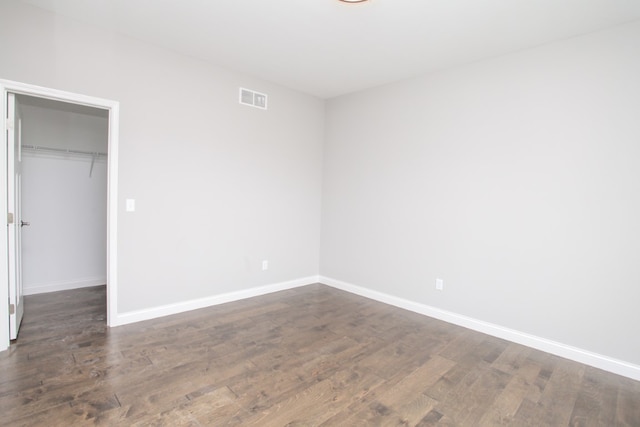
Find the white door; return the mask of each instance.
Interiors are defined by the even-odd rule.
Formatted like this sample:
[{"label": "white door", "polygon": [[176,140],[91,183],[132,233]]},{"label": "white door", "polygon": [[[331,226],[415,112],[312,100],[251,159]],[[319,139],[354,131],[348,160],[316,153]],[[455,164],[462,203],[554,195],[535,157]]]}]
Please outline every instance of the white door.
[{"label": "white door", "polygon": [[22,227],[29,224],[22,221],[21,214],[21,119],[15,94],[9,93],[7,109],[7,178],[8,236],[8,255],[10,322],[10,339],[16,339],[24,311],[22,281],[21,232]]}]

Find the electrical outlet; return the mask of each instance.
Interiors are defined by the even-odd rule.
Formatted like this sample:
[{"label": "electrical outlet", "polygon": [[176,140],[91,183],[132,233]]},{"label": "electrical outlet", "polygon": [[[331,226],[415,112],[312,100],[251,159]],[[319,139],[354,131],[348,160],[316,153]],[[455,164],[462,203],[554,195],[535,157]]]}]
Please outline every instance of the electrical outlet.
[{"label": "electrical outlet", "polygon": [[436,289],[441,291],[443,290],[443,286],[444,284],[443,279],[437,278],[436,281],[436,286],[435,284]]},{"label": "electrical outlet", "polygon": [[267,260],[263,260],[262,263],[262,270],[264,271],[268,270],[269,266],[269,261]]}]

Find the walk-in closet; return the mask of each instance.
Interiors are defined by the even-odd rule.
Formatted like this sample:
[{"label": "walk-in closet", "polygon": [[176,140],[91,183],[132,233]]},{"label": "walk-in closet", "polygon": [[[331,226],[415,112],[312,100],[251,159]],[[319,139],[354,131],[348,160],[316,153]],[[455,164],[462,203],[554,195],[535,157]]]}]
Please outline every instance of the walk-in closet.
[{"label": "walk-in closet", "polygon": [[20,95],[15,98],[21,111],[22,215],[25,225],[22,229],[23,294],[27,295],[106,284],[107,217],[107,165],[108,111],[84,106],[39,98]]}]

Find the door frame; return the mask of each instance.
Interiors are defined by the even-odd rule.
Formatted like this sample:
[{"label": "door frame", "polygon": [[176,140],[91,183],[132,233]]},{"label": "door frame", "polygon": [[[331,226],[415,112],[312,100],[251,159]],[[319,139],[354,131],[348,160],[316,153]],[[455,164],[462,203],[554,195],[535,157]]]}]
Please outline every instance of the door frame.
[{"label": "door frame", "polygon": [[[7,149],[6,145],[7,125],[7,103],[8,93],[38,97],[108,110],[109,114],[108,123],[108,142],[107,159],[108,163],[107,216],[107,284],[107,326],[113,326],[117,324],[117,259],[118,165],[119,122],[119,102],[100,98],[53,89],[7,80],[0,79],[1,112],[0,129],[3,141],[0,151],[0,214],[7,218]],[[6,226],[0,226],[0,274],[5,280],[0,281],[0,300],[7,303],[0,303],[0,351],[8,350],[10,344],[9,335],[9,320],[8,259],[8,234]]]}]

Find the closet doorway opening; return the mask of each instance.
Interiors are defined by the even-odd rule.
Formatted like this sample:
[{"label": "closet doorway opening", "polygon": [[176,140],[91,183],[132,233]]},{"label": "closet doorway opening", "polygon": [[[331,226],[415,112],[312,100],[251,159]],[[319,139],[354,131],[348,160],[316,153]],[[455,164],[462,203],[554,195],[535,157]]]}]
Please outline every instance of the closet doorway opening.
[{"label": "closet doorway opening", "polygon": [[0,246],[0,258],[6,259],[7,263],[0,263],[0,275],[8,278],[8,286],[0,286],[0,298],[7,296],[10,310],[0,310],[0,351],[8,348],[10,339],[17,338],[24,296],[106,284],[107,298],[106,324],[111,327],[116,324],[117,304],[117,155],[119,106],[117,102],[8,81],[0,80],[4,118],[2,128],[6,143],[1,164],[4,169],[0,183],[5,194],[0,203],[7,216],[7,227],[2,227],[0,239],[8,244]]},{"label": "closet doorway opening", "polygon": [[107,189],[108,133],[108,110],[24,95],[16,95],[15,102],[19,107],[21,120],[21,208],[22,284],[24,296],[96,286],[106,285]]}]

